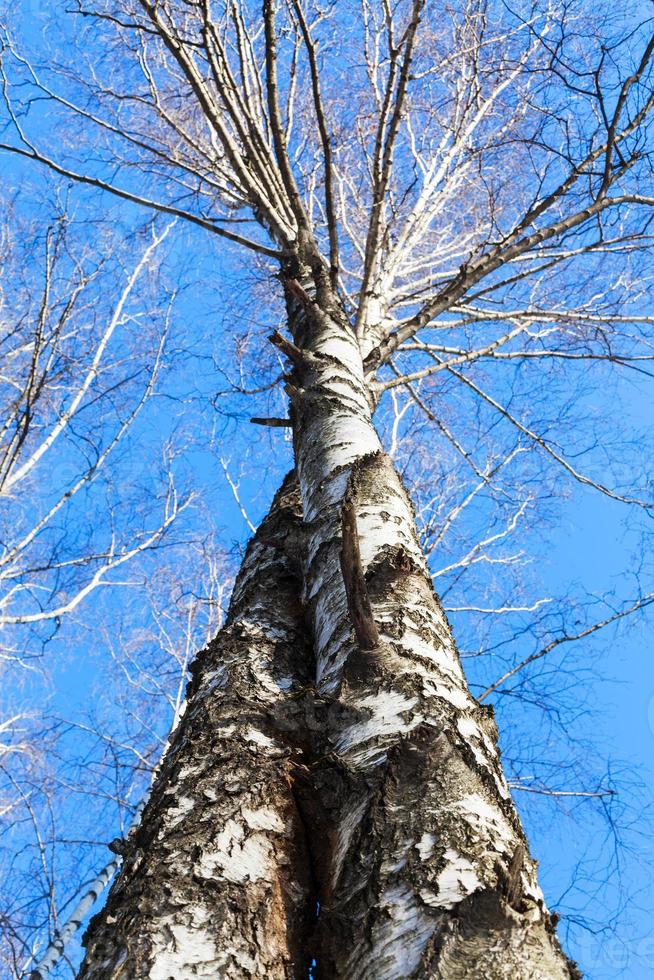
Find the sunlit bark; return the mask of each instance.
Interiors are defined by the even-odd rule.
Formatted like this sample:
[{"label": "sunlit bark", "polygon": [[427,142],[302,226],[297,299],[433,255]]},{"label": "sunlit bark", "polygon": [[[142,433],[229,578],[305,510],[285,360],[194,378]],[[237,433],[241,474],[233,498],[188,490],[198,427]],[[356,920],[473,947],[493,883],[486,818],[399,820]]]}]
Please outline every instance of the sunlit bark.
[{"label": "sunlit bark", "polygon": [[226,627],[196,659],[186,710],[175,734],[138,829],[124,842],[125,864],[102,913],[91,923],[81,978],[147,977],[162,980],[186,977],[299,976],[310,909],[311,879],[304,829],[292,789],[299,760],[293,734],[296,699],[308,666],[296,572],[297,494],[288,480],[249,548],[236,586]]}]

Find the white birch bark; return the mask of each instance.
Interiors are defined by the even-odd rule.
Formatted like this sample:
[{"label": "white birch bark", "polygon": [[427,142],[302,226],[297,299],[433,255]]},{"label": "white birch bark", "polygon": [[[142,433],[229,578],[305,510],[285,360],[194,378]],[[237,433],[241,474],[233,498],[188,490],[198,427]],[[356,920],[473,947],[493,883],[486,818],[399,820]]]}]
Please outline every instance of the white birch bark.
[{"label": "white birch bark", "polygon": [[[291,327],[297,348],[291,389],[296,455],[308,539],[304,557],[304,596],[313,632],[317,687],[326,704],[326,748],[314,772],[307,821],[320,888],[321,918],[318,964],[321,976],[365,980],[398,980],[405,977],[472,978],[570,978],[578,974],[560,950],[501,766],[492,711],[478,705],[468,690],[449,625],[435,595],[418,542],[411,503],[375,432],[359,346],[338,306],[297,299],[312,290],[306,273],[301,288],[287,291]],[[355,515],[365,602],[359,610],[344,586],[345,537],[344,502]]]},{"label": "white birch bark", "polygon": [[301,675],[306,673],[306,646],[292,552],[297,546],[298,507],[292,481],[287,481],[248,550],[235,590],[226,627],[196,660],[185,710],[147,804],[139,829],[125,841],[124,865],[103,911],[92,922],[85,938],[87,954],[79,976],[85,980],[116,978],[179,980],[188,978],[293,977],[299,975],[310,907],[309,864],[303,828],[292,789],[298,759],[291,739],[292,717]]}]

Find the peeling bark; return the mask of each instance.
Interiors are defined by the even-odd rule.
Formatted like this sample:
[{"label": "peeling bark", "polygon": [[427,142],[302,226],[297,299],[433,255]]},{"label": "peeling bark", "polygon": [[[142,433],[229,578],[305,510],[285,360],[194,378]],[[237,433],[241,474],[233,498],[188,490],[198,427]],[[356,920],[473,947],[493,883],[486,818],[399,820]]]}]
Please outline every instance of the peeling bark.
[{"label": "peeling bark", "polygon": [[[448,623],[435,595],[418,540],[412,507],[405,489],[378,441],[359,346],[335,300],[316,311],[292,289],[286,295],[295,349],[292,383],[295,454],[308,538],[304,553],[304,599],[312,629],[318,689],[327,702],[325,753],[314,768],[307,820],[322,894],[318,964],[321,976],[364,980],[392,980],[405,977],[570,978],[577,974],[560,949],[501,767],[492,710],[478,706],[468,689]],[[311,296],[311,278],[307,271],[300,279],[303,294]]]},{"label": "peeling bark", "polygon": [[269,514],[250,545],[235,588],[226,628],[196,659],[187,696],[187,706],[157,778],[138,830],[128,838],[124,867],[112,889],[106,908],[92,921],[85,940],[87,953],[79,978],[175,980],[190,978],[295,977],[303,974],[312,882],[303,826],[292,787],[301,758],[294,737],[300,692],[310,670],[297,578],[299,507],[293,480],[287,479]]}]

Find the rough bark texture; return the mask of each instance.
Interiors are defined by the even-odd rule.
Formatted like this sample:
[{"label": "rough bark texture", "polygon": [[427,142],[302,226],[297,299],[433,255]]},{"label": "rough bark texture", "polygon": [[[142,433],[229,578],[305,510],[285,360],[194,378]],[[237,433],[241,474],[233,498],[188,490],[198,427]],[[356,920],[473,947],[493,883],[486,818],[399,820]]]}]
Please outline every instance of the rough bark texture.
[{"label": "rough bark texture", "polygon": [[[82,978],[307,977],[307,958],[318,958],[314,976],[347,980],[573,978],[579,973],[561,951],[500,763],[492,709],[479,706],[469,693],[449,625],[436,597],[418,541],[411,501],[378,439],[372,419],[373,401],[356,338],[334,295],[305,267],[284,272],[292,343],[276,334],[271,339],[292,362],[288,383],[302,513],[288,481],[250,547],[234,595],[228,626],[196,662],[187,709],[106,910],[92,925]],[[317,926],[314,911],[316,896],[321,906]]]},{"label": "rough bark texture", "polygon": [[80,978],[175,980],[190,978],[295,977],[302,975],[312,890],[305,834],[292,789],[299,759],[292,738],[300,679],[309,668],[295,562],[299,514],[295,484],[288,479],[248,550],[234,593],[227,626],[195,661],[186,710],[161,769],[138,831],[127,840],[124,866],[103,912],[92,921],[86,937],[87,953]]},{"label": "rough bark texture", "polygon": [[[304,556],[304,595],[313,635],[318,692],[326,701],[326,751],[314,770],[307,822],[321,894],[319,964],[320,976],[373,980],[410,977],[561,978],[577,974],[560,949],[500,764],[492,710],[480,707],[469,693],[447,620],[436,598],[418,541],[411,504],[398,476],[382,450],[372,420],[371,401],[357,342],[336,302],[299,302],[296,290],[288,290],[287,299],[294,344],[304,352],[301,360],[295,355],[291,390],[297,466],[308,538]],[[353,522],[356,527],[355,569],[343,575],[351,529]],[[301,276],[303,291],[311,296],[311,276]],[[372,611],[374,631],[366,626],[367,609]],[[368,642],[378,630],[378,645]]]}]

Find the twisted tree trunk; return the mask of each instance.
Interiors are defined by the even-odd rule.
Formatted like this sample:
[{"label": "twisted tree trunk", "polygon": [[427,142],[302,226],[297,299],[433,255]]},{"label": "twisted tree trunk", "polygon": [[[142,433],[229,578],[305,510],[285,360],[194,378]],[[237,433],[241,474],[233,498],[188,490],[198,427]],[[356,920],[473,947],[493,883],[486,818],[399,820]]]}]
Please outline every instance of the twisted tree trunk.
[{"label": "twisted tree trunk", "polygon": [[408,978],[574,978],[579,974],[560,949],[500,763],[492,710],[480,707],[469,693],[448,623],[434,593],[418,541],[410,499],[378,440],[372,419],[374,396],[365,378],[360,348],[339,303],[315,272],[298,265],[285,274],[291,341],[273,337],[294,365],[288,380],[302,516],[288,480],[250,547],[234,595],[227,628],[196,662],[188,707],[105,911],[92,924],[81,978],[304,977],[312,955],[318,959],[314,976],[367,980]]}]

